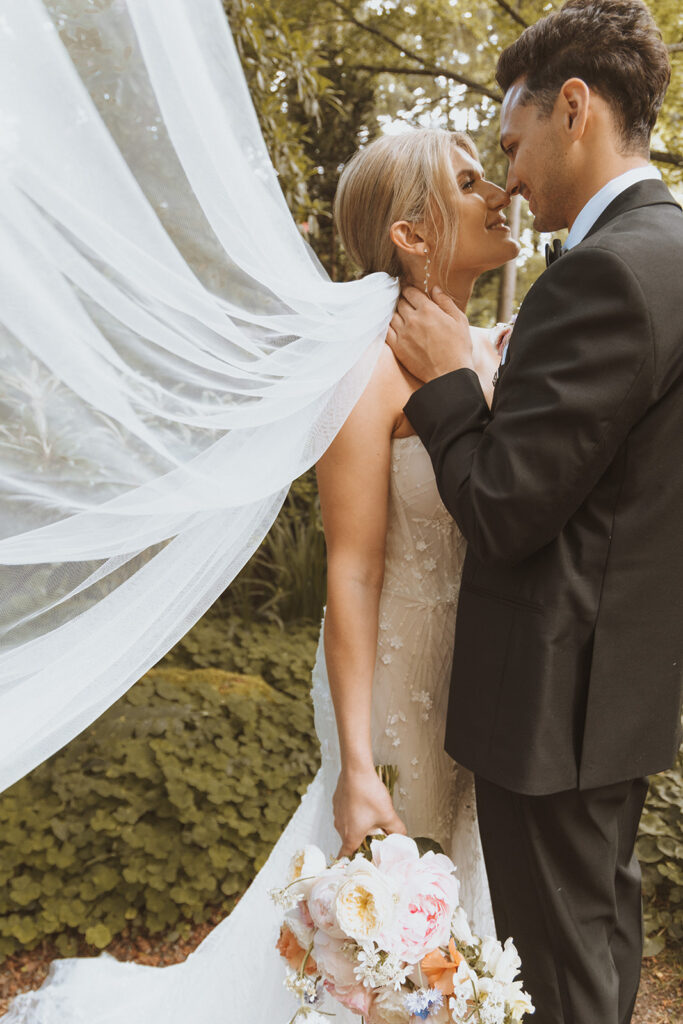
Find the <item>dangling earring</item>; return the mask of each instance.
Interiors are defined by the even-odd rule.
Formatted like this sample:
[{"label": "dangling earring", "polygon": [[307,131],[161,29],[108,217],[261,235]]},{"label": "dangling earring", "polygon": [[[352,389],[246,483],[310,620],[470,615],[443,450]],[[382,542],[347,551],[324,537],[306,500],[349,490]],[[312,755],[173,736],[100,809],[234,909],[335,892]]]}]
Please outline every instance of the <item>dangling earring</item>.
[{"label": "dangling earring", "polygon": [[429,251],[425,246],[424,253],[427,257],[425,267],[424,290],[427,295],[429,295],[428,285],[430,273],[430,260]]}]

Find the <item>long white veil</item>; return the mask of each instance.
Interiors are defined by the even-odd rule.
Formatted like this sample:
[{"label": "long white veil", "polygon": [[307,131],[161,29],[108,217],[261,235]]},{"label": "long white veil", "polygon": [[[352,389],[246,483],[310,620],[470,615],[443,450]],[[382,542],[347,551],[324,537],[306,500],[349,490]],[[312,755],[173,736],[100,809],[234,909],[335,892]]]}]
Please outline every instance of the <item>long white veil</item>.
[{"label": "long white veil", "polygon": [[398,285],[384,274],[345,284],[331,284],[306,245],[288,211],[266,151],[220,0],[3,0],[0,21],[0,789],[11,784],[89,724],[183,635],[238,572],[272,524],[291,481],[315,462],[335,434],[367,381],[393,309]]}]

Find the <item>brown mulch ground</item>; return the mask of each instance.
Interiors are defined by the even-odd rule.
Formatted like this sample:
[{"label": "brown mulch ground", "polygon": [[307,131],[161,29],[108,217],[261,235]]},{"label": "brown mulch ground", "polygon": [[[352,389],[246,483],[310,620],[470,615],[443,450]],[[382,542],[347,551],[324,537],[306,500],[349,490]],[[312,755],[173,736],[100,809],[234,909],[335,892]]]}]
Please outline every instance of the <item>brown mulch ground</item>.
[{"label": "brown mulch ground", "polygon": [[[632,1024],[683,1024],[683,964],[679,950],[668,950],[655,957],[644,960],[642,982]],[[217,910],[211,920],[193,928],[187,938],[170,943],[162,937],[121,935],[107,947],[107,952],[121,960],[133,960],[146,965],[162,966],[180,962],[188,956],[222,917],[225,911]],[[22,991],[38,988],[45,978],[51,962],[59,956],[53,944],[46,942],[33,949],[8,958],[0,967],[0,1015],[6,1012],[10,998]],[[83,943],[77,955],[97,955],[99,951]]]}]

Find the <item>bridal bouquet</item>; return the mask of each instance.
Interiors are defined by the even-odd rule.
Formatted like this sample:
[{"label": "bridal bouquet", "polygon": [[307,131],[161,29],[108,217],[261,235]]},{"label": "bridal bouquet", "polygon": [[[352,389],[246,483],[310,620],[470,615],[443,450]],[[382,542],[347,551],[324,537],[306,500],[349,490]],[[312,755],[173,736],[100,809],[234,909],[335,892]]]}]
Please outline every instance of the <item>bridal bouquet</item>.
[{"label": "bridal bouquet", "polygon": [[284,914],[277,948],[288,964],[286,984],[302,1001],[291,1023],[322,1024],[333,1015],[320,1009],[326,993],[370,1024],[416,1024],[427,1019],[434,1024],[515,1024],[534,1008],[517,977],[521,963],[511,938],[503,946],[495,939],[474,936],[458,899],[459,886],[451,859],[430,849],[421,856],[417,843],[404,835],[370,837],[352,858],[344,857],[328,865],[320,848],[308,845],[293,858],[286,886],[270,893]]}]

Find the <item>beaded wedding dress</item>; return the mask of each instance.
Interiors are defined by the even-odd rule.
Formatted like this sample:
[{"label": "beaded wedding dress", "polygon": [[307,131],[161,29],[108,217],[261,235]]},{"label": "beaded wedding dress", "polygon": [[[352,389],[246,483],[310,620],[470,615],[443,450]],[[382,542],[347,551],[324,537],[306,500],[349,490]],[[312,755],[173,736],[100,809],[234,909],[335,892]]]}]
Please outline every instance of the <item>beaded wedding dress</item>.
[{"label": "beaded wedding dress", "polygon": [[[457,865],[462,902],[480,935],[495,933],[477,826],[472,776],[452,762],[442,749],[459,581],[465,550],[464,540],[440,500],[429,458],[417,436],[393,440],[385,575],[381,598],[376,669],[373,688],[373,737],[375,762],[396,765],[400,775],[393,799],[410,834],[435,837]],[[41,990],[17,997],[1,1024],[289,1024],[298,1004],[282,984],[286,969],[274,947],[279,930],[278,913],[267,894],[283,882],[293,852],[306,843],[317,843],[329,856],[337,853],[340,843],[332,821],[332,800],[340,765],[336,728],[326,672],[321,634],[313,681],[316,727],[321,747],[321,767],[268,860],[234,910],[182,964],[161,968],[121,963],[106,954],[94,959],[57,960]],[[358,1024],[360,1018],[330,1003],[337,1024]]]}]

